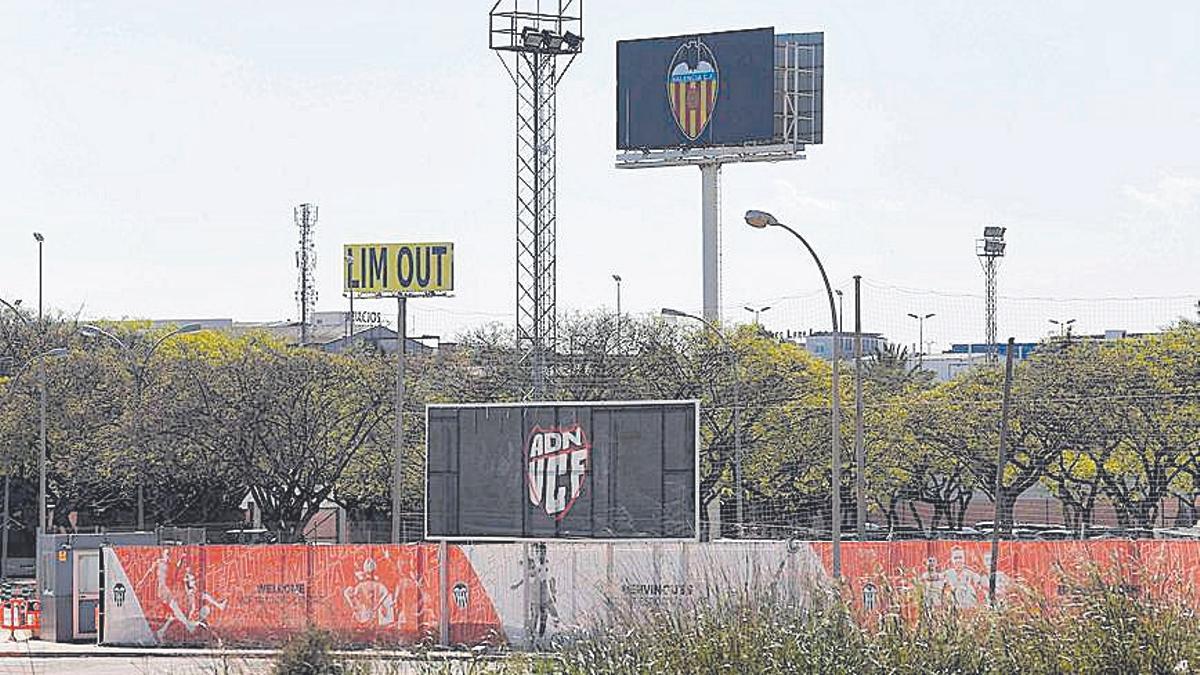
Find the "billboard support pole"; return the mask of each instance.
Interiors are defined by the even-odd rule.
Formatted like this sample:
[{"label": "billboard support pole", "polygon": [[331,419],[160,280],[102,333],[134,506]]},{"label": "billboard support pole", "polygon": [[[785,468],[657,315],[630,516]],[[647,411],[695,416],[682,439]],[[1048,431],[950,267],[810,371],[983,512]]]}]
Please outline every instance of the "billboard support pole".
[{"label": "billboard support pole", "polygon": [[700,165],[702,181],[702,233],[703,315],[705,320],[719,323],[721,318],[720,201],[720,162],[711,162]]},{"label": "billboard support pole", "polygon": [[396,377],[394,395],[395,418],[394,431],[394,461],[393,466],[391,542],[395,544],[402,542],[402,536],[403,456],[403,436],[404,428],[403,413],[405,401],[406,344],[407,340],[406,319],[406,310],[407,298],[402,295],[397,297],[397,344]]}]

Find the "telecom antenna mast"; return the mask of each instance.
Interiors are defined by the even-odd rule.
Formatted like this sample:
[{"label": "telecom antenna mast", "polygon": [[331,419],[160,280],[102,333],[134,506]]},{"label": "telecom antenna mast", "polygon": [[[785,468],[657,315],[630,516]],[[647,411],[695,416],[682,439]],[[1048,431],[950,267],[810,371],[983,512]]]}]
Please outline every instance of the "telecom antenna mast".
[{"label": "telecom antenna mast", "polygon": [[314,281],[315,255],[312,233],[318,221],[318,207],[314,204],[304,203],[294,207],[294,221],[300,232],[299,247],[296,252],[297,284],[296,298],[300,314],[300,346],[308,345],[308,328],[317,298],[317,292]]},{"label": "telecom antenna mast", "polygon": [[[496,52],[516,88],[516,333],[521,362],[532,368],[534,395],[545,395],[548,372],[548,354],[555,354],[557,338],[556,275],[556,87],[583,48],[582,0],[497,0],[489,15],[489,47]],[[559,57],[570,57],[564,67],[558,68]]]},{"label": "telecom antenna mast", "polygon": [[997,270],[1000,259],[1005,256],[1006,243],[1004,239],[1006,228],[998,226],[985,226],[983,238],[976,240],[976,252],[985,275],[985,301],[986,359],[989,364],[998,363],[997,346]]}]

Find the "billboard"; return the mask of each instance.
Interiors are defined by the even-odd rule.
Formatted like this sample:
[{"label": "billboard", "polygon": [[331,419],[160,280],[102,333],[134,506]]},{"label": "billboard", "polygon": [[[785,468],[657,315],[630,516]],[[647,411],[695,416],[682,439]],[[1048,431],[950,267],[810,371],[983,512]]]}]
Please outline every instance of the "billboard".
[{"label": "billboard", "polygon": [[453,243],[447,242],[430,243],[384,243],[348,244],[344,246],[343,267],[344,292],[359,295],[428,295],[449,293],[454,290],[454,258]]},{"label": "billboard", "polygon": [[504,404],[431,405],[427,409],[426,537],[433,539],[698,539],[698,401],[660,402],[583,402]]},{"label": "billboard", "polygon": [[774,136],[773,101],[774,32],[772,28],[622,41],[617,42],[617,147],[623,149],[675,147],[693,145],[730,145],[769,140]]},{"label": "billboard", "polygon": [[617,44],[617,148],[623,150],[645,150],[776,144],[800,145],[822,143],[823,111],[823,33],[775,34],[773,28],[756,29],[622,41]]}]

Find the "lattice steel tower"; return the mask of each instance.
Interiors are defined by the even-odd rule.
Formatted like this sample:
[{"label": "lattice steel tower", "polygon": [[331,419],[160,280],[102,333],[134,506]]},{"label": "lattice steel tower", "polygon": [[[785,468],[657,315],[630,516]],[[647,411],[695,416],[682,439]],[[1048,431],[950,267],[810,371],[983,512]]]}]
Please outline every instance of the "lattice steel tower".
[{"label": "lattice steel tower", "polygon": [[308,342],[308,328],[317,298],[317,292],[314,281],[315,253],[312,232],[318,220],[318,207],[314,204],[305,203],[294,207],[294,221],[300,232],[298,248],[296,252],[297,280],[297,289],[295,295],[300,315],[300,344],[304,347]]},{"label": "lattice steel tower", "polygon": [[[521,358],[532,370],[535,395],[544,395],[549,368],[549,356],[555,353],[557,338],[556,273],[556,87],[582,49],[582,0],[497,0],[489,15],[489,47],[496,52],[516,87],[516,338]],[[571,58],[560,71],[557,60],[564,55]]]},{"label": "lattice steel tower", "polygon": [[976,241],[976,251],[985,275],[985,323],[987,358],[988,363],[997,363],[997,287],[996,278],[999,261],[1005,254],[1006,244],[1004,240],[1006,228],[997,226],[985,226],[984,237]]}]

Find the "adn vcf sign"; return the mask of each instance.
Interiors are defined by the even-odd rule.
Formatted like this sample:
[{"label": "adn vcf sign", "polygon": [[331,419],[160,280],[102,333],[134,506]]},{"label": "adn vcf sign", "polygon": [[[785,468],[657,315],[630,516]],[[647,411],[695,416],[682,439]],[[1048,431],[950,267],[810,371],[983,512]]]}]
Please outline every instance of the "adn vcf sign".
[{"label": "adn vcf sign", "polygon": [[431,243],[395,243],[349,244],[344,246],[343,268],[344,292],[348,294],[389,296],[445,294],[454,291],[454,257],[453,244],[448,242]]},{"label": "adn vcf sign", "polygon": [[569,538],[602,539],[697,539],[698,506],[697,465],[698,402],[692,401],[658,402],[581,402],[457,405],[432,405],[427,408],[427,502],[426,537],[434,539],[546,539]]}]

